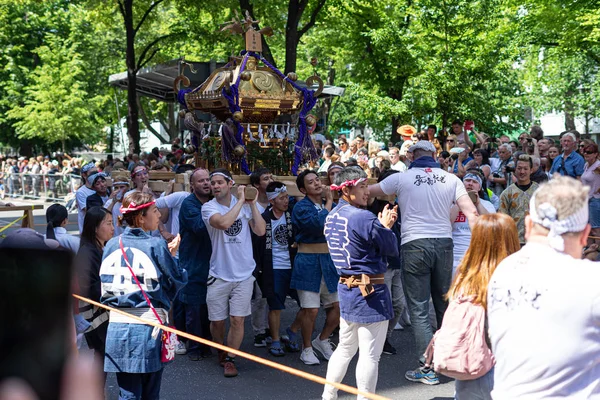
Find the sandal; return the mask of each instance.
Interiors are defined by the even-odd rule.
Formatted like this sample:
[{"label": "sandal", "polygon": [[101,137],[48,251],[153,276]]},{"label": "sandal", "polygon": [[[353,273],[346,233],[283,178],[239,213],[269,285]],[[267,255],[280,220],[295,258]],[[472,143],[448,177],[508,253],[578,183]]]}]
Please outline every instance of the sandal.
[{"label": "sandal", "polygon": [[276,346],[271,346],[269,349],[269,353],[274,356],[277,357],[281,357],[285,355],[285,353],[283,349],[281,347],[279,343],[278,342]]}]

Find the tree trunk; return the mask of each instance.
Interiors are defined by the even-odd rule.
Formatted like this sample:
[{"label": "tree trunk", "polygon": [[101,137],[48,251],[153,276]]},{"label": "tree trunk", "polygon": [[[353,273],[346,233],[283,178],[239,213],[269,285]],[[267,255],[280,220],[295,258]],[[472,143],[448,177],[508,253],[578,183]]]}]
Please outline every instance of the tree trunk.
[{"label": "tree trunk", "polygon": [[572,113],[566,107],[564,112],[565,122],[565,130],[570,131],[574,130],[576,129],[575,124],[575,119]]},{"label": "tree trunk", "polygon": [[140,138],[137,102],[137,96],[136,87],[137,79],[136,75],[137,71],[136,68],[135,49],[134,45],[136,33],[134,29],[133,18],[133,0],[126,0],[123,2],[124,10],[124,19],[126,38],[126,60],[128,84],[127,92],[128,110],[126,121],[127,127],[127,132],[129,140],[129,154],[140,154]]},{"label": "tree trunk", "polygon": [[[401,136],[397,131],[397,129],[400,125],[400,120],[399,116],[392,116],[392,130],[391,135],[389,140],[394,144],[402,140]],[[393,92],[388,92],[388,96],[394,100],[401,101],[403,97],[403,91],[406,79],[401,79],[399,82],[399,87],[395,88]]]},{"label": "tree trunk", "polygon": [[298,25],[301,17],[304,10],[298,0],[290,0],[288,7],[288,16],[286,26],[285,46],[286,50],[284,75],[290,72],[295,72],[297,63],[297,48],[299,40]]}]

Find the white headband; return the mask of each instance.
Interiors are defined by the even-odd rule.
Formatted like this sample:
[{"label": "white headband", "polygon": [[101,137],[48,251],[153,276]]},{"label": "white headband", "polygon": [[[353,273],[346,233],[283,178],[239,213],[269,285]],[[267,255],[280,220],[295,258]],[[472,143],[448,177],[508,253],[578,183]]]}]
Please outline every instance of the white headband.
[{"label": "white headband", "polygon": [[229,176],[224,173],[220,172],[214,172],[210,174],[209,178],[211,178],[216,175],[218,175],[224,177],[228,182],[231,181],[235,186],[235,181]]},{"label": "white headband", "polygon": [[562,220],[558,220],[558,214],[556,208],[547,202],[543,203],[535,207],[536,196],[535,192],[530,201],[530,206],[529,210],[532,221],[550,230],[548,237],[550,246],[558,251],[564,251],[564,242],[562,235],[569,232],[580,232],[584,230],[588,222],[589,212],[587,203],[578,211]]},{"label": "white headband", "polygon": [[288,192],[287,191],[287,189],[285,185],[280,188],[275,188],[274,191],[266,193],[269,201],[274,199],[279,196],[279,194]]}]

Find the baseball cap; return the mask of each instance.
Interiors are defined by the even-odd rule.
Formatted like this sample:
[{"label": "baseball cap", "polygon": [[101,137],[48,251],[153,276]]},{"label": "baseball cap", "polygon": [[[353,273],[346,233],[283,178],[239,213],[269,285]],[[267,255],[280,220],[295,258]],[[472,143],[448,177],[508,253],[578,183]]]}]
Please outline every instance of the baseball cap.
[{"label": "baseball cap", "polygon": [[428,152],[436,153],[436,149],[434,145],[430,142],[425,140],[421,140],[415,144],[410,147],[408,151],[410,152],[414,152],[416,150],[422,150]]}]

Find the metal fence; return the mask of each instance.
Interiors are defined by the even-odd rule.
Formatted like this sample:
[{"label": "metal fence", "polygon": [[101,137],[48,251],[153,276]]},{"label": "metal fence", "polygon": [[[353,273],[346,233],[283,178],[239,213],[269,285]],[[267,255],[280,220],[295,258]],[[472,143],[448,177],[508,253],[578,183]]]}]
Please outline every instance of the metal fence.
[{"label": "metal fence", "polygon": [[8,174],[3,177],[2,181],[6,198],[41,199],[45,199],[49,201],[62,201],[66,202],[73,197],[75,192],[82,185],[82,178],[77,175],[67,174],[69,175],[55,174],[40,174],[22,173],[20,174]]}]

